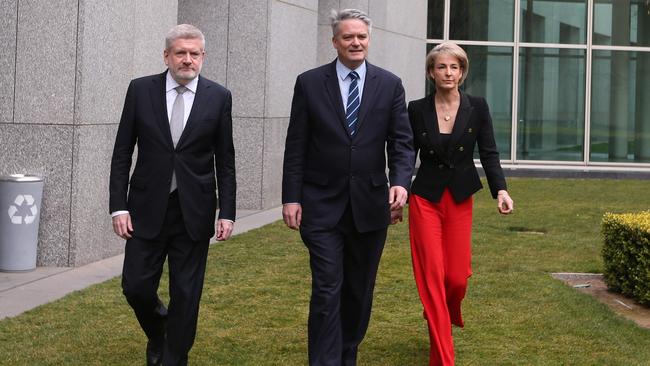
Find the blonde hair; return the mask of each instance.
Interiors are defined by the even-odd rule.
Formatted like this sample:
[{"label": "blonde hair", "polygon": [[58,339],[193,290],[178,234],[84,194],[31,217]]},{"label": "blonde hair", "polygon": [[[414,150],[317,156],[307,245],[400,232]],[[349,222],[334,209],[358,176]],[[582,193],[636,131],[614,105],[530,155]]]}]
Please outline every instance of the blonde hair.
[{"label": "blonde hair", "polygon": [[434,81],[431,77],[430,70],[435,67],[435,64],[437,57],[443,54],[455,57],[459,63],[462,71],[462,75],[459,81],[459,87],[465,80],[469,71],[469,61],[466,52],[458,45],[452,42],[444,42],[434,47],[426,56],[426,76],[430,81]]}]

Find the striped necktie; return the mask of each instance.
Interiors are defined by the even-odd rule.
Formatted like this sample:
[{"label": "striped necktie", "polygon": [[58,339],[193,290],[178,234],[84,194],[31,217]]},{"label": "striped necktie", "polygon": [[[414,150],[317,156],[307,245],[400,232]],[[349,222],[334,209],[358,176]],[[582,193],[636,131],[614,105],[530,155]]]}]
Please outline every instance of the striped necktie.
[{"label": "striped necktie", "polygon": [[360,104],[359,92],[357,80],[358,80],[359,76],[354,70],[348,74],[352,81],[349,87],[349,91],[348,96],[346,110],[346,120],[349,132],[352,137],[356,131],[357,124],[358,120],[358,112]]}]

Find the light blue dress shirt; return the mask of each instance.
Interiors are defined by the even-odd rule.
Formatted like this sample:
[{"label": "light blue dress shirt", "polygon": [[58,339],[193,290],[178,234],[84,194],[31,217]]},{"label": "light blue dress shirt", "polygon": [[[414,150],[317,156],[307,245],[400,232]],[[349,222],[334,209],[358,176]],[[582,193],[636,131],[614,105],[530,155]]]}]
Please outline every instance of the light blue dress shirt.
[{"label": "light blue dress shirt", "polygon": [[361,102],[366,73],[366,62],[364,61],[359,67],[354,70],[350,69],[344,65],[337,58],[336,64],[336,68],[338,79],[339,86],[344,108],[345,109],[347,105],[347,101],[349,92],[349,87],[352,81],[348,74],[352,71],[356,71],[359,76],[357,83],[359,91],[359,101]]}]

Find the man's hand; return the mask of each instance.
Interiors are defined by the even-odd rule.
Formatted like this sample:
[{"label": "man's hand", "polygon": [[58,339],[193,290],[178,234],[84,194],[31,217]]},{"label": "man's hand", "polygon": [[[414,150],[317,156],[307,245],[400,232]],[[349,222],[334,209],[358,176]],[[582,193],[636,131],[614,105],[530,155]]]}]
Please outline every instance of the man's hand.
[{"label": "man's hand", "polygon": [[282,213],[285,224],[291,229],[298,230],[300,226],[302,217],[302,209],[301,204],[295,203],[290,203],[286,204],[283,204],[283,208]]},{"label": "man's hand", "polygon": [[229,220],[219,219],[217,220],[216,229],[216,240],[219,241],[223,241],[227,240],[231,237],[234,225],[234,223]]},{"label": "man's hand", "polygon": [[391,224],[395,224],[399,222],[402,222],[403,218],[403,209],[401,208],[397,208],[399,209],[392,210],[390,211],[391,219]]},{"label": "man's hand", "polygon": [[498,207],[498,211],[502,214],[506,215],[512,213],[514,209],[514,203],[513,201],[506,190],[500,190],[497,195]]},{"label": "man's hand", "polygon": [[392,186],[389,191],[388,204],[389,202],[391,211],[402,208],[405,206],[408,196],[407,190],[403,187],[399,186]]},{"label": "man's hand", "polygon": [[133,230],[130,214],[126,213],[112,217],[112,223],[114,231],[118,236],[126,240],[131,238]]}]

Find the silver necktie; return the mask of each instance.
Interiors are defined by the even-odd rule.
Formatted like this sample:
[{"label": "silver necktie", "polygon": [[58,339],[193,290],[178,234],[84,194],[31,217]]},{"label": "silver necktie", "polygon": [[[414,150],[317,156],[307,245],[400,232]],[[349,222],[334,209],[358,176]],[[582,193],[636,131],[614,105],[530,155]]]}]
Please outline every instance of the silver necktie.
[{"label": "silver necktie", "polygon": [[[170,122],[170,127],[172,139],[175,148],[181,136],[183,130],[184,110],[184,100],[183,93],[187,91],[187,88],[183,86],[178,86],[174,89],[177,91],[177,95],[173,104]],[[171,183],[169,192],[173,192],[177,188],[177,184],[176,180],[175,171],[173,171]]]}]

